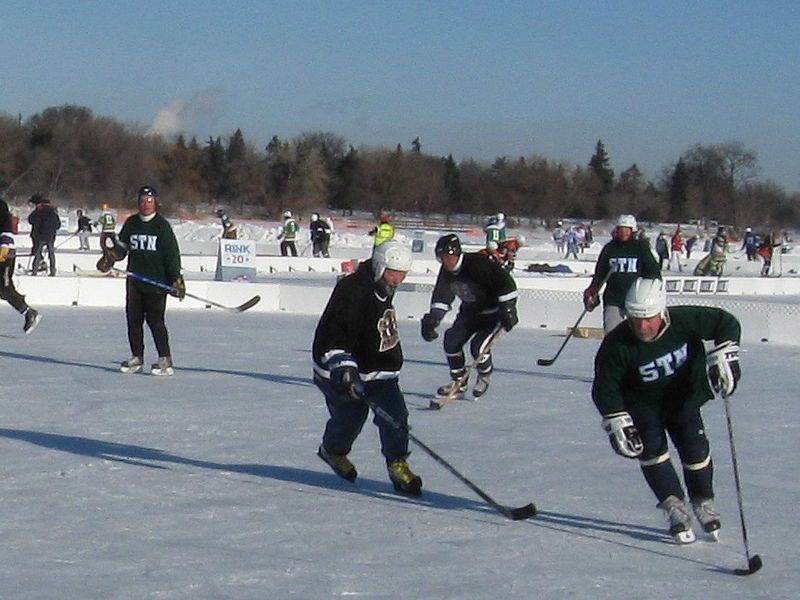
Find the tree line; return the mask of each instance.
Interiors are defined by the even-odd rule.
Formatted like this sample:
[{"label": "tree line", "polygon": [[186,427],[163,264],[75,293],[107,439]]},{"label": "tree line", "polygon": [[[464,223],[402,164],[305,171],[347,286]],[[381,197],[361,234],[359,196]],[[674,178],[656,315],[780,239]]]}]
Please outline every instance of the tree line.
[{"label": "tree line", "polygon": [[426,154],[418,137],[407,148],[353,147],[343,137],[331,132],[305,132],[290,140],[274,136],[263,149],[252,146],[239,128],[226,138],[211,137],[204,141],[182,137],[168,140],[110,118],[95,116],[88,107],[68,105],[48,108],[24,120],[8,114],[0,114],[0,194],[13,202],[41,192],[57,203],[96,209],[101,203],[133,208],[135,190],[145,182],[160,187],[166,212],[181,210],[210,211],[222,204],[243,214],[275,218],[287,207],[300,213],[325,210],[416,213],[420,215],[485,215],[501,211],[514,217],[549,222],[562,218],[589,220],[608,218],[621,213],[634,213],[640,220],[681,222],[704,217],[735,226],[760,225],[791,227],[800,225],[799,196],[787,194],[778,184],[759,180],[757,154],[737,141],[709,145],[695,144],[664,169],[654,181],[646,179],[635,163],[616,175],[602,139],[587,151],[587,164],[576,166],[535,155],[515,158],[497,157],[491,164]]}]

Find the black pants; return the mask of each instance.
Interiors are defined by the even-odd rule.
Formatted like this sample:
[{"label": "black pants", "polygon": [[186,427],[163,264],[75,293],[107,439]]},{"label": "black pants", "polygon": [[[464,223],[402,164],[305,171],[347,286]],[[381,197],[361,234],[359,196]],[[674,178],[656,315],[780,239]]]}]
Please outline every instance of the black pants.
[{"label": "black pants", "polygon": [[[446,357],[452,376],[465,367],[465,354],[462,347],[471,339],[470,348],[473,359],[478,357],[484,344],[499,323],[499,313],[479,314],[460,312],[451,327],[445,332],[443,344]],[[491,354],[476,368],[480,374],[490,374],[493,369]]]},{"label": "black pants", "polygon": [[48,255],[50,275],[55,276],[56,270],[54,244],[55,240],[46,239],[35,239],[33,248],[34,258],[32,270],[32,275],[37,275],[44,258],[44,249],[46,246]]},{"label": "black pants", "polygon": [[143,325],[145,320],[152,334],[159,357],[171,355],[168,332],[165,323],[166,293],[157,291],[149,292],[143,292],[133,280],[128,279],[126,285],[126,312],[128,339],[132,356],[144,357],[144,338]]},{"label": "black pants", "polygon": [[640,458],[642,472],[649,486],[660,502],[672,494],[682,500],[685,496],[676,471],[669,456],[667,434],[672,441],[681,459],[685,484],[690,498],[708,499],[714,497],[713,486],[713,463],[710,456],[709,445],[699,408],[683,406],[659,410],[636,408],[629,411],[642,439],[644,450]]},{"label": "black pants", "polygon": [[281,256],[288,256],[288,253],[291,252],[292,256],[297,257],[298,255],[296,246],[294,240],[283,240],[280,245]]},{"label": "black pants", "polygon": [[24,299],[24,296],[19,293],[14,286],[13,279],[16,259],[12,256],[0,264],[0,298],[6,301],[15,309],[21,313],[25,312],[28,306]]}]

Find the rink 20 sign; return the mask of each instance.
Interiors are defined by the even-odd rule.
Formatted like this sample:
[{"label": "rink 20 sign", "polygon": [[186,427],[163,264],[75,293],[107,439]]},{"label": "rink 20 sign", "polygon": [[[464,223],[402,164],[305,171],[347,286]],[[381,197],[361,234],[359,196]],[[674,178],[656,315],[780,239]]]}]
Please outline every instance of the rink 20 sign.
[{"label": "rink 20 sign", "polygon": [[234,240],[220,239],[215,279],[219,281],[253,281],[256,276],[256,242],[252,240]]}]

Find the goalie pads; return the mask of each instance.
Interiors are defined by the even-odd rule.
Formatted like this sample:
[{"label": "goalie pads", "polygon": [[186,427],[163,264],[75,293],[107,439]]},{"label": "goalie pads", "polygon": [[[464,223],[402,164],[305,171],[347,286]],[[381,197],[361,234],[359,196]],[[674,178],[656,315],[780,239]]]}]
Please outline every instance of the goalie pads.
[{"label": "goalie pads", "polygon": [[624,457],[633,459],[639,457],[643,451],[643,444],[640,436],[629,413],[625,412],[619,412],[604,416],[601,424],[604,431],[608,434],[611,445],[615,452]]},{"label": "goalie pads", "polygon": [[715,392],[727,397],[734,393],[741,375],[739,360],[739,345],[732,341],[726,341],[716,346],[707,354],[706,361],[708,375],[710,383]]}]

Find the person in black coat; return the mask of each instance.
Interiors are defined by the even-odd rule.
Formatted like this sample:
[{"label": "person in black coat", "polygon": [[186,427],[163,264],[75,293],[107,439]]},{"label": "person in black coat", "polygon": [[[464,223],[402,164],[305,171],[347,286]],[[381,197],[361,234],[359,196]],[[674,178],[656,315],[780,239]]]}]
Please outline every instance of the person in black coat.
[{"label": "person in black coat", "polygon": [[31,274],[35,276],[41,270],[47,269],[42,265],[45,246],[47,248],[50,276],[55,276],[56,270],[55,251],[54,247],[56,234],[61,225],[57,210],[41,194],[34,194],[29,201],[35,208],[28,217],[28,221],[31,226],[31,236],[33,244],[33,250],[34,260]]}]

